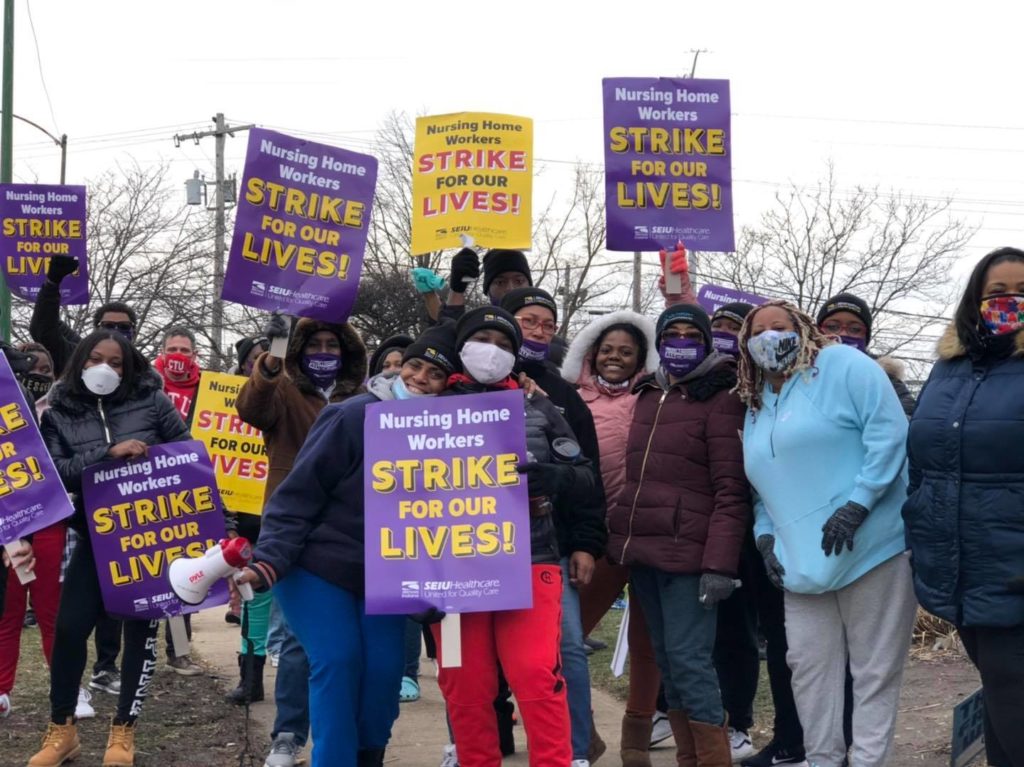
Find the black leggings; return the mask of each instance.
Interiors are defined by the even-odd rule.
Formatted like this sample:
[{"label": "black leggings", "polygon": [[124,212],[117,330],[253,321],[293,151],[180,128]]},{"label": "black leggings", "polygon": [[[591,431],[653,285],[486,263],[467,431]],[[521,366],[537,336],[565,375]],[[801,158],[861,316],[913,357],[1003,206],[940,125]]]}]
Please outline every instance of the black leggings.
[{"label": "black leggings", "polygon": [[[51,668],[51,720],[62,725],[75,713],[79,688],[87,663],[87,645],[89,636],[99,620],[105,613],[91,545],[87,538],[81,537],[73,553],[65,577],[57,618]],[[115,724],[131,724],[138,717],[156,668],[158,621],[123,620],[124,637],[121,670],[121,687],[115,719]]]},{"label": "black leggings", "polygon": [[959,632],[970,659],[979,670],[984,690],[984,733],[988,763],[994,767],[1024,767],[1024,625],[1005,628],[981,627],[959,627]]}]

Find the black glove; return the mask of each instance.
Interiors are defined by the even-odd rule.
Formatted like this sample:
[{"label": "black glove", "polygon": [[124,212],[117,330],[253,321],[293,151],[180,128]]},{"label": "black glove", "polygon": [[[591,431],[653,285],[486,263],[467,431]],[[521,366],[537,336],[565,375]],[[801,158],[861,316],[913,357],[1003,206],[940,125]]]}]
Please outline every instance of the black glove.
[{"label": "black glove", "polygon": [[517,471],[526,476],[529,494],[531,498],[548,497],[555,497],[570,487],[573,481],[573,467],[561,464],[532,462],[518,465]]},{"label": "black glove", "polygon": [[408,618],[423,625],[431,625],[439,622],[446,617],[446,613],[437,609],[436,607],[431,607],[420,612],[408,615]]},{"label": "black glove", "polygon": [[837,556],[841,553],[844,545],[852,552],[854,545],[854,534],[867,517],[869,510],[857,503],[850,501],[835,511],[822,528],[823,534],[822,547],[826,556],[833,554]]},{"label": "black glove", "polygon": [[714,607],[717,603],[730,597],[736,588],[734,579],[723,575],[712,573],[706,573],[701,576],[699,587],[699,602],[707,609]]},{"label": "black glove", "polygon": [[450,276],[449,281],[451,290],[456,293],[464,293],[471,283],[480,277],[480,262],[478,254],[470,248],[463,248],[452,259]]},{"label": "black glove", "polygon": [[783,578],[785,571],[774,552],[775,536],[768,534],[764,534],[757,538],[756,545],[763,558],[768,578],[771,583],[779,589],[783,589]]},{"label": "black glove", "polygon": [[290,323],[286,317],[276,312],[274,312],[266,324],[263,329],[263,335],[272,341],[276,338],[287,338],[290,330]]},{"label": "black glove", "polygon": [[0,340],[0,349],[8,361],[12,369],[15,374],[28,374],[34,367],[38,357],[34,354],[20,351],[7,342]]},{"label": "black glove", "polygon": [[47,279],[58,286],[64,278],[78,269],[78,259],[67,255],[54,255],[51,258],[46,275]]}]

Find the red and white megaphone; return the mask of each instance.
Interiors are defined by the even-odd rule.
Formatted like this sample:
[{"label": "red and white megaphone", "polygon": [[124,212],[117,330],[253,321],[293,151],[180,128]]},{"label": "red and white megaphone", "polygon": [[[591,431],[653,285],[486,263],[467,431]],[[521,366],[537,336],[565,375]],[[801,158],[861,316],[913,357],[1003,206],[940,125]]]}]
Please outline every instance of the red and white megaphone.
[{"label": "red and white megaphone", "polygon": [[[181,601],[190,605],[197,605],[204,601],[209,591],[218,580],[229,577],[236,579],[240,574],[241,569],[251,561],[252,551],[249,541],[241,536],[233,539],[223,539],[217,544],[208,549],[201,557],[176,559],[170,565],[168,573],[170,584],[174,592]],[[250,584],[242,584],[235,582],[244,601],[253,600],[253,592]]]}]

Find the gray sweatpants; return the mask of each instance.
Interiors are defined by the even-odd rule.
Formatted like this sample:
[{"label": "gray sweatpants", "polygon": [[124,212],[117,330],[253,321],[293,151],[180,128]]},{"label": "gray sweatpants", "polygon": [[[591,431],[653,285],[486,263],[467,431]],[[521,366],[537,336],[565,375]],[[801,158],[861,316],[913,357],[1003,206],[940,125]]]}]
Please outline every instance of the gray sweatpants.
[{"label": "gray sweatpants", "polygon": [[817,595],[785,593],[785,619],[788,644],[787,662],[793,673],[792,686],[803,729],[808,762],[817,767],[840,767],[845,755],[843,728],[844,680],[848,658],[853,679],[853,743],[850,753],[850,767],[881,767],[887,763],[893,742],[904,663],[907,657],[916,610],[908,553],[888,560],[841,590]]}]

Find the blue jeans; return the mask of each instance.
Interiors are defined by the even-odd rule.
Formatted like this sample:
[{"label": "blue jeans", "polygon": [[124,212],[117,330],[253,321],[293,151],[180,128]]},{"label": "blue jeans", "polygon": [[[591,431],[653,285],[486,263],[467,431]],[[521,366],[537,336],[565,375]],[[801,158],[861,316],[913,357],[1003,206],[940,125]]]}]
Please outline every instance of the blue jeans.
[{"label": "blue jeans", "polygon": [[390,739],[392,726],[399,713],[399,695],[403,666],[405,616],[367,616],[364,601],[351,592],[328,582],[304,569],[296,567],[273,587],[286,619],[306,650],[310,668],[309,687],[311,720],[315,738],[311,767],[356,767],[358,750],[385,749]]},{"label": "blue jeans", "polygon": [[[279,660],[275,688],[276,715],[272,733],[272,739],[282,732],[293,733],[297,744],[302,747],[308,739],[310,719],[309,710],[309,679],[310,669],[306,654],[298,639],[282,616],[279,621],[278,630],[280,643],[278,648]],[[276,597],[273,604],[277,605]]]},{"label": "blue jeans", "polygon": [[418,681],[420,659],[422,652],[422,625],[410,619],[406,619],[404,637],[405,645],[404,668],[403,676]]},{"label": "blue jeans", "polygon": [[272,599],[271,603],[266,642],[266,651],[267,655],[280,653],[284,637],[284,619],[279,605],[276,599]]},{"label": "blue jeans", "polygon": [[587,759],[592,733],[591,691],[588,660],[585,650],[579,596],[577,589],[569,583],[569,559],[564,557],[561,561],[563,584],[561,603],[562,614],[561,629],[561,644],[560,648],[564,677],[566,684],[571,727],[573,759]]},{"label": "blue jeans", "polygon": [[658,666],[661,672],[669,709],[684,711],[693,721],[720,726],[725,719],[718,679],[712,659],[716,636],[717,608],[705,609],[698,601],[700,576],[673,574],[647,567],[631,566],[630,571],[631,590],[639,600],[648,624]]}]

